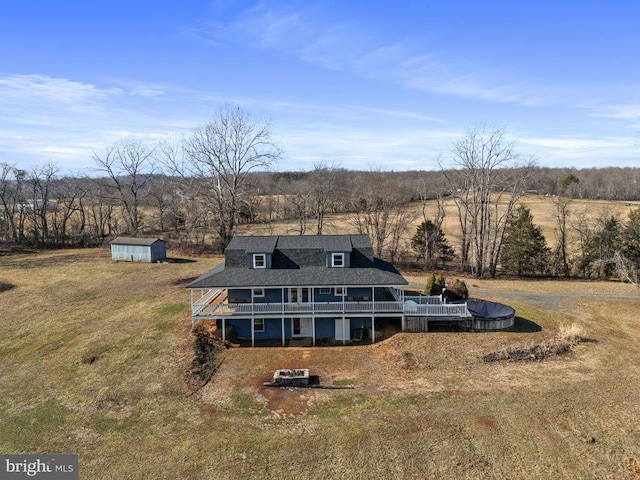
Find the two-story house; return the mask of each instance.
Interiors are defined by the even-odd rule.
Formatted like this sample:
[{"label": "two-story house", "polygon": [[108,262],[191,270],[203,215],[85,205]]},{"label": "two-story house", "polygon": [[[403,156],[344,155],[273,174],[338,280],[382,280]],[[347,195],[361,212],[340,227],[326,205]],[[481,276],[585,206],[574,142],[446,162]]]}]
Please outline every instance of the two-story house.
[{"label": "two-story house", "polygon": [[215,319],[220,321],[223,338],[228,327],[232,325],[237,337],[252,340],[279,339],[284,346],[292,338],[308,338],[313,345],[319,339],[332,339],[345,342],[354,338],[369,337],[375,341],[375,318],[396,317],[399,326],[402,321],[404,287],[408,283],[391,264],[374,257],[371,243],[367,235],[328,235],[324,236],[278,236],[234,237],[225,251],[225,262],[198,278],[188,286],[192,296],[192,322],[201,319]]},{"label": "two-story house", "polygon": [[187,286],[191,290],[192,326],[199,320],[216,320],[221,328],[224,340],[231,326],[238,339],[250,340],[252,346],[259,340],[276,340],[284,346],[296,339],[305,339],[308,344],[315,345],[317,340],[329,340],[343,343],[368,339],[374,343],[376,336],[376,321],[394,322],[399,330],[405,330],[407,319],[416,321],[425,329],[428,315],[440,315],[465,317],[469,314],[465,305],[443,305],[441,297],[405,297],[404,289],[408,282],[390,263],[375,257],[369,237],[365,235],[326,235],[322,236],[235,236],[225,250],[225,262],[206,273]]}]

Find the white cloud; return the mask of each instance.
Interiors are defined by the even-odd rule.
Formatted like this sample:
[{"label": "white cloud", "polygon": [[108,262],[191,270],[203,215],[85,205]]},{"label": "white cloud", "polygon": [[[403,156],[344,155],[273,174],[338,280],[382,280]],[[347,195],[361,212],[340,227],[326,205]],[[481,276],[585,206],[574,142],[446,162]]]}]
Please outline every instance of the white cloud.
[{"label": "white cloud", "polygon": [[[341,18],[332,21],[330,13],[307,5],[297,10],[288,10],[280,4],[260,2],[255,7],[245,10],[222,29],[218,27],[215,34],[231,41],[247,37],[249,43],[260,48],[275,50],[289,56],[324,68],[354,73],[364,78],[382,80],[409,89],[439,95],[499,104],[533,107],[566,106],[589,112],[593,116],[621,119],[638,118],[638,104],[603,107],[620,94],[620,88],[615,87],[583,84],[570,84],[530,79],[507,66],[479,57],[471,51],[462,54],[443,51],[438,47],[406,38],[390,38],[354,20]],[[624,87],[625,92],[637,97],[640,93],[636,85]]]},{"label": "white cloud", "polygon": [[628,119],[633,120],[640,120],[640,103],[632,103],[630,104],[614,104],[600,107],[597,111],[592,112],[591,116],[599,118],[621,119],[624,120]]},{"label": "white cloud", "polygon": [[17,102],[39,104],[43,101],[71,105],[78,105],[87,104],[110,97],[124,95],[123,90],[118,88],[101,89],[94,85],[61,78],[55,78],[44,75],[12,75],[0,77],[0,102]]},{"label": "white cloud", "polygon": [[[634,138],[625,136],[615,137],[608,136],[598,137],[587,137],[583,135],[577,136],[537,137],[518,137],[518,145],[525,149],[534,149],[544,165],[556,167],[572,166],[579,168],[586,168],[612,166],[636,166],[640,155]],[[614,165],[611,159],[616,159]]]}]

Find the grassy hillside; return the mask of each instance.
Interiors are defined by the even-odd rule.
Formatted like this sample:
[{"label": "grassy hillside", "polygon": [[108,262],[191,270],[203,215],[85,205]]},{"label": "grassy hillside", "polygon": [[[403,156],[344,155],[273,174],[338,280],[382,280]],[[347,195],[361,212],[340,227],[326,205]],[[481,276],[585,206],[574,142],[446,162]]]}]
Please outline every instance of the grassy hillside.
[{"label": "grassy hillside", "polygon": [[[0,451],[7,453],[79,453],[81,478],[232,478],[498,478],[637,478],[640,473],[640,349],[640,299],[631,287],[614,283],[482,281],[467,279],[473,295],[509,303],[517,309],[519,325],[542,327],[538,332],[482,334],[452,333],[401,334],[373,346],[303,349],[230,349],[214,381],[193,395],[183,380],[192,354],[186,282],[220,262],[218,258],[201,258],[194,262],[149,265],[111,262],[106,250],[74,250],[0,256],[0,281],[16,287],[0,292],[0,366]],[[485,363],[479,357],[512,346],[525,346],[554,336],[564,323],[580,323],[590,340],[568,356],[530,363]],[[309,368],[326,383],[354,384],[355,390],[279,390],[261,386],[277,368]],[[422,286],[424,277],[408,276],[414,286]]]},{"label": "grassy hillside", "polygon": [[[592,217],[617,215],[625,222],[630,210],[640,207],[640,202],[628,202],[583,200],[576,199],[571,203],[568,223],[570,230],[569,235],[571,244],[573,232],[572,227],[580,215],[586,213]],[[540,226],[550,246],[556,246],[557,222],[555,215],[554,198],[537,195],[523,196],[519,203],[527,206],[533,215],[534,223]],[[287,234],[297,235],[299,231],[299,224],[294,221],[267,224],[239,225],[240,234],[258,235]],[[446,214],[442,227],[446,236],[454,247],[459,251],[460,229],[456,206],[452,200],[446,200],[445,205]],[[326,215],[323,234],[334,234],[357,233],[357,228],[349,221],[349,214]],[[414,203],[406,207],[411,213],[413,218],[411,226],[404,232],[402,243],[406,251],[410,251],[410,241],[416,231],[417,226],[423,221],[422,203]],[[426,213],[427,219],[432,219],[437,210],[435,200],[427,204]],[[306,234],[316,234],[315,220],[311,218],[307,226]]]}]

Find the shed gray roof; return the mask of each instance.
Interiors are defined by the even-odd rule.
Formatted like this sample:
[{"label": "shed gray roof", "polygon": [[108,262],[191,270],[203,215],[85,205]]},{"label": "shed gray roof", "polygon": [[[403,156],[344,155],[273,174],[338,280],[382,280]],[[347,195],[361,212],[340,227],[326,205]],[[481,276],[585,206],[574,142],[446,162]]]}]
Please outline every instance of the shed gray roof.
[{"label": "shed gray roof", "polygon": [[119,236],[109,243],[115,245],[122,245],[145,246],[150,246],[157,242],[166,242],[163,240],[156,238],[139,238],[131,237]]}]

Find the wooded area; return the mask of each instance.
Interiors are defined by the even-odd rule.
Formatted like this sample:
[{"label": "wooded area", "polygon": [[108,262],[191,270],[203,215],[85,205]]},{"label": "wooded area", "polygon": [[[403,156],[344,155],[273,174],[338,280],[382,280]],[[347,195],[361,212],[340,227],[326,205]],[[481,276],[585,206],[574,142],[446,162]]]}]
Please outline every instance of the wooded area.
[{"label": "wooded area", "polygon": [[[54,163],[27,171],[8,162],[0,163],[0,241],[28,247],[47,248],[102,245],[117,235],[158,235],[170,241],[172,247],[197,251],[222,251],[242,224],[272,225],[281,222],[294,222],[298,234],[324,234],[327,215],[343,215],[351,230],[371,237],[376,255],[397,262],[411,261],[426,268],[443,268],[450,263],[479,277],[492,277],[499,273],[609,278],[620,273],[616,265],[640,262],[640,229],[637,209],[627,218],[597,215],[574,208],[573,202],[580,199],[640,201],[639,168],[566,169],[539,168],[533,159],[522,159],[502,130],[487,131],[478,128],[467,131],[440,160],[440,170],[395,172],[345,170],[336,164],[320,163],[308,171],[271,171],[282,154],[272,137],[269,122],[254,118],[237,107],[224,107],[214,120],[187,135],[150,146],[133,139],[106,146],[93,154],[93,168],[81,175],[61,176]],[[525,268],[508,260],[526,251],[516,249],[513,232],[516,209],[524,196],[539,195],[553,198],[557,242],[548,248],[537,237],[538,251],[526,254],[540,258]],[[454,202],[460,239],[448,242],[442,227],[446,213],[444,202]],[[540,234],[530,218],[532,236]]]}]

